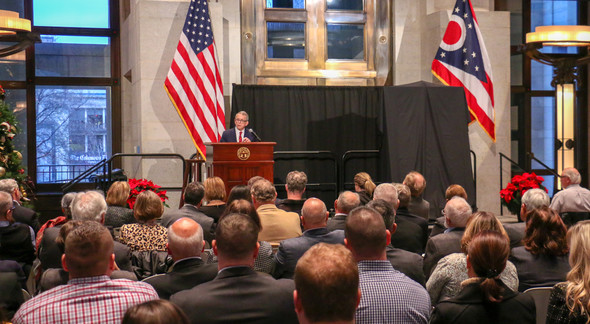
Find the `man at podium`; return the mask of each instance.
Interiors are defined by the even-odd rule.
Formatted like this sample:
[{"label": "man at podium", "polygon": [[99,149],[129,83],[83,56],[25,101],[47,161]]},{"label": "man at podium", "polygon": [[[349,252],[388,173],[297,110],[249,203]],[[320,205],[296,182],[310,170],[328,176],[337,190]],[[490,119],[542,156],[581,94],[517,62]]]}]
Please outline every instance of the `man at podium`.
[{"label": "man at podium", "polygon": [[248,114],[244,111],[239,111],[241,112],[236,113],[234,121],[236,127],[224,131],[220,140],[220,142],[255,142],[259,141],[256,136],[251,129],[246,129],[249,122]]}]

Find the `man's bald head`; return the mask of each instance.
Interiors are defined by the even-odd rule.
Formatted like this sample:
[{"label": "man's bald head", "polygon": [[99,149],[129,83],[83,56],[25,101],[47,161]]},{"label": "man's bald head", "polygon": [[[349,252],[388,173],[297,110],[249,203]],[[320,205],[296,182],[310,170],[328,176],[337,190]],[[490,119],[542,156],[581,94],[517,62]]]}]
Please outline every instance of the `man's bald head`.
[{"label": "man's bald head", "polygon": [[183,217],[174,222],[168,229],[168,249],[174,260],[178,260],[190,257],[200,256],[204,246],[203,233],[202,227],[195,221],[189,218]]},{"label": "man's bald head", "polygon": [[316,198],[310,198],[305,201],[301,211],[304,228],[307,230],[308,229],[320,227],[325,227],[327,220],[327,209],[324,203],[320,200]]}]

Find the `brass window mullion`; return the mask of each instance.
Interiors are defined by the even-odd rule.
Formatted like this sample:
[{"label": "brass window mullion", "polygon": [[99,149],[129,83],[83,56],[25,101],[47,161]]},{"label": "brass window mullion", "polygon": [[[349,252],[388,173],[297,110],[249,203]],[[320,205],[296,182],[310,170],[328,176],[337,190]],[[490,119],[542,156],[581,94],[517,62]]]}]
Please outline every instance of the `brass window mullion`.
[{"label": "brass window mullion", "polygon": [[327,38],[324,14],[325,10],[325,1],[308,1],[306,5],[307,9],[308,19],[306,26],[306,51],[309,64],[308,70],[320,70],[325,68],[325,62],[327,58]]}]

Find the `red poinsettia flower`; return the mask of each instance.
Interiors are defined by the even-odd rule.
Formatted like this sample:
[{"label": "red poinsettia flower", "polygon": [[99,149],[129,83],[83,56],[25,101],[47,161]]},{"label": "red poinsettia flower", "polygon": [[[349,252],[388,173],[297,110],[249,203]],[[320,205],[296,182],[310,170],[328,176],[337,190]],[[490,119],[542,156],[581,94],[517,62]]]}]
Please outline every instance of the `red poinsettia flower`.
[{"label": "red poinsettia flower", "polygon": [[151,181],[144,179],[140,179],[138,180],[133,178],[128,180],[131,190],[127,201],[129,208],[133,209],[136,200],[138,195],[142,192],[148,190],[152,191],[157,194],[162,201],[165,206],[168,206],[165,201],[168,200],[165,190],[160,190],[161,186],[156,185]]},{"label": "red poinsettia flower", "polygon": [[547,189],[542,185],[544,178],[536,175],[534,172],[529,173],[524,173],[521,175],[515,175],[507,185],[506,187],[500,191],[502,205],[504,205],[514,214],[518,214],[520,211],[522,194],[523,195],[527,190],[539,188],[545,190],[547,193]]}]

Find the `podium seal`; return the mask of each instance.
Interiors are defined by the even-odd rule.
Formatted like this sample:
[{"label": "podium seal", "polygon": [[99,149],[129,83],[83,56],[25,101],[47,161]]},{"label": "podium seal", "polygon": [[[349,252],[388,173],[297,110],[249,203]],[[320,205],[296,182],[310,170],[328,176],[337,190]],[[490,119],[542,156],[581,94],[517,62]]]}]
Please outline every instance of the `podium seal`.
[{"label": "podium seal", "polygon": [[237,151],[237,155],[240,160],[248,160],[250,157],[250,150],[246,147],[240,147]]}]

